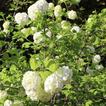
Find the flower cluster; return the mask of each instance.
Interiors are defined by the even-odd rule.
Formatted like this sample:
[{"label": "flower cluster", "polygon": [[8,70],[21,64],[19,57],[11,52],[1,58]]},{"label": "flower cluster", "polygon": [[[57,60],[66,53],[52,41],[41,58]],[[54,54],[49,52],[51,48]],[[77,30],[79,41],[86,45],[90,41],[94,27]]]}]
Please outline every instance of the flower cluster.
[{"label": "flower cluster", "polygon": [[24,87],[26,94],[32,101],[49,101],[54,94],[58,92],[62,89],[64,85],[69,84],[72,78],[72,70],[70,70],[68,66],[64,66],[60,68],[60,69],[49,76],[47,77],[44,83],[44,87],[42,87],[42,84],[40,75],[36,72],[31,71],[27,71],[23,76],[22,82],[22,86]]},{"label": "flower cluster", "polygon": [[48,4],[46,0],[38,0],[37,2],[32,5],[28,8],[28,15],[32,20],[36,19],[39,13],[42,13],[46,12],[47,8],[48,10]]},{"label": "flower cluster", "polygon": [[8,33],[9,29],[8,31],[10,23],[9,21],[5,21],[3,24],[3,31],[6,33]]},{"label": "flower cluster", "polygon": [[27,96],[30,97],[31,100],[35,100],[40,101],[38,100],[45,101],[49,101],[51,97],[49,94],[44,91],[41,85],[41,78],[37,72],[27,71],[24,75],[23,74],[22,85],[24,88]]},{"label": "flower cluster", "polygon": [[42,31],[38,31],[40,32],[35,32],[33,38],[34,42],[37,43],[41,42],[43,40],[42,37]]},{"label": "flower cluster", "polygon": [[44,87],[45,91],[53,95],[55,93],[59,91],[63,88],[63,84],[60,78],[60,77],[57,76],[56,73],[54,73],[47,77],[46,81],[45,79]]},{"label": "flower cluster", "polygon": [[57,17],[61,17],[62,13],[62,7],[60,5],[56,5],[58,6],[55,6],[54,11],[54,16]]},{"label": "flower cluster", "polygon": [[70,11],[68,11],[67,14],[69,19],[74,20],[77,18],[77,14],[76,11],[72,10]]},{"label": "flower cluster", "polygon": [[95,55],[92,60],[92,61],[94,64],[98,64],[101,60],[101,59],[100,55]]},{"label": "flower cluster", "polygon": [[[77,26],[74,26],[71,30],[71,27],[70,22],[66,21],[67,20],[62,20],[62,18],[61,18],[63,15],[72,20],[74,20],[78,17],[76,11],[72,10],[68,11],[65,13],[64,14],[64,9],[60,6],[62,5],[56,5],[56,6],[51,2],[49,3],[45,0],[39,0],[37,1],[28,8],[27,13],[23,12],[20,13],[20,12],[15,15],[15,22],[18,24],[23,26],[30,22],[29,20],[33,21],[35,20],[39,20],[39,17],[43,17],[43,16],[46,12],[46,16],[47,14],[48,16],[56,18],[57,21],[59,19],[61,24],[60,25],[63,30],[68,30],[74,32],[72,31],[79,32],[80,30],[81,29]],[[34,43],[41,43],[39,42],[43,41],[44,36],[42,35],[46,35],[47,37],[51,37],[52,33],[49,29],[49,27],[45,27],[45,31],[40,28],[38,29],[37,27],[33,26],[32,27],[34,28],[24,28],[20,31],[25,35],[30,32],[31,29],[32,33],[29,34],[33,35],[33,39]],[[58,37],[57,35],[57,38],[60,38],[60,36]],[[4,26],[6,26],[5,24]]]},{"label": "flower cluster", "polygon": [[14,103],[10,100],[6,100],[4,103],[4,106],[12,106],[13,104]]},{"label": "flower cluster", "polygon": [[97,54],[93,56],[92,61],[93,64],[92,65],[93,67],[92,68],[88,67],[87,66],[86,72],[90,74],[94,74],[92,73],[95,72],[95,70],[100,71],[104,69],[103,65],[99,63],[101,62],[101,56],[98,54]]},{"label": "flower cluster", "polygon": [[69,83],[70,83],[71,79],[72,79],[72,75],[73,75],[71,68],[70,70],[68,66],[64,66],[62,67],[57,71],[49,76],[48,77],[45,81],[44,86],[45,91],[51,94],[53,94],[59,91],[63,88],[63,86]]},{"label": "flower cluster", "polygon": [[16,23],[18,23],[20,25],[25,25],[28,21],[28,15],[24,12],[20,13],[18,13],[15,15],[15,19]]},{"label": "flower cluster", "polygon": [[[43,39],[44,30],[40,30],[42,31],[37,31],[39,32],[36,31],[33,36],[33,39],[35,43],[39,43],[44,40]],[[48,37],[51,37],[52,36],[52,32],[47,28],[45,30],[46,33],[44,34]]]},{"label": "flower cluster", "polygon": [[[63,10],[61,6],[62,5],[58,5],[54,6],[55,5],[51,2],[52,3],[49,3],[45,0],[39,0],[37,1],[29,7],[27,11],[28,12],[28,16],[27,13],[23,12],[22,13],[18,13],[15,15],[15,19],[16,23],[21,24],[22,24],[22,25],[27,23],[29,17],[32,21],[33,20],[37,19],[40,14],[43,14],[47,12],[48,10],[48,12],[52,12],[53,13],[52,16],[54,13],[55,18],[61,18],[62,15],[63,17]],[[77,18],[77,14],[76,11],[72,10],[68,11],[67,12],[67,17],[72,20],[75,20]]]}]

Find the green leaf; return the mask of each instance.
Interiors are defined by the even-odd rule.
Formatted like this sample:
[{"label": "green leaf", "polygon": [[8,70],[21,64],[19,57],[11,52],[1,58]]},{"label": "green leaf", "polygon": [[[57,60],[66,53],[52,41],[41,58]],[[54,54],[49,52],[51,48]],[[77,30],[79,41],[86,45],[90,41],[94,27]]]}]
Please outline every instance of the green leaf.
[{"label": "green leaf", "polygon": [[25,42],[24,44],[23,42],[22,48],[29,48],[31,43],[29,42]]},{"label": "green leaf", "polygon": [[17,68],[13,63],[10,68],[11,75],[12,74],[14,74],[16,72]]},{"label": "green leaf", "polygon": [[30,59],[29,64],[30,62],[30,66],[32,70],[35,70],[41,65],[39,60],[37,60],[35,55],[33,55]]},{"label": "green leaf", "polygon": [[0,41],[0,48],[5,45],[5,42],[4,41]]},{"label": "green leaf", "polygon": [[58,70],[58,64],[54,63],[53,63],[51,64],[50,64],[49,68],[48,66],[49,71],[54,72]]},{"label": "green leaf", "polygon": [[93,102],[90,100],[88,100],[85,104],[85,106],[91,106]]},{"label": "green leaf", "polygon": [[53,60],[48,58],[50,57],[47,57],[44,61],[45,68],[46,67],[50,66],[49,65],[52,61]]},{"label": "green leaf", "polygon": [[43,81],[47,80],[45,79],[52,73],[50,71],[40,71],[39,73]]}]

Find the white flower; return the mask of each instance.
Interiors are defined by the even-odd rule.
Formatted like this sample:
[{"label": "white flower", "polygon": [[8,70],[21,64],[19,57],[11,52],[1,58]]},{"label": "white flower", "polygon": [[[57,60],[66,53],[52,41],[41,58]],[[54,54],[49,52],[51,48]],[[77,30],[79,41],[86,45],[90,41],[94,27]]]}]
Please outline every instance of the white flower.
[{"label": "white flower", "polygon": [[59,71],[56,72],[56,76],[57,74],[58,78],[59,76],[62,81],[64,85],[70,83],[70,82],[72,79],[72,77],[73,73],[71,69],[70,70],[68,66],[64,66],[60,68]]},{"label": "white flower", "polygon": [[94,74],[92,73],[96,70],[90,69],[92,68],[88,67],[87,66],[86,71],[88,74]]},{"label": "white flower", "polygon": [[20,25],[25,25],[28,21],[28,16],[25,12],[19,13],[21,12],[17,13],[15,16],[15,20],[17,24],[18,23]]},{"label": "white flower", "polygon": [[78,33],[79,31],[80,33],[80,27],[78,26],[73,26],[71,30],[73,32],[74,31]]},{"label": "white flower", "polygon": [[76,11],[72,10],[70,11],[68,11],[67,14],[69,19],[74,20],[77,18],[77,14]]},{"label": "white flower", "polygon": [[54,10],[54,14],[56,18],[61,17],[62,13],[62,9],[60,5],[56,5],[58,6],[55,6]]},{"label": "white flower", "polygon": [[8,30],[10,23],[9,21],[5,21],[3,24],[3,26],[4,30]]},{"label": "white flower", "polygon": [[7,92],[4,90],[0,90],[0,100],[5,98],[6,96],[7,98]]},{"label": "white flower", "polygon": [[46,92],[51,94],[52,95],[55,93],[59,92],[63,87],[64,85],[69,84],[72,79],[72,75],[73,75],[71,68],[70,70],[68,66],[64,66],[60,68],[60,69],[49,76],[47,77],[44,83],[44,89]]},{"label": "white flower", "polygon": [[42,35],[42,31],[38,31],[40,32],[35,32],[34,36],[33,34],[33,39],[35,43],[39,43],[43,40]]},{"label": "white flower", "polygon": [[[47,28],[45,29],[46,33],[46,36],[51,37],[52,36],[52,32]],[[42,29],[42,31],[43,31],[43,30]]]},{"label": "white flower", "polygon": [[46,0],[39,0],[36,2],[28,8],[28,16],[33,20],[37,18],[38,16],[38,14],[42,13],[47,11],[48,7],[48,4]]},{"label": "white flower", "polygon": [[54,10],[54,4],[53,3],[49,3],[48,8],[49,12],[51,10]]},{"label": "white flower", "polygon": [[98,64],[101,60],[101,56],[99,55],[95,55],[92,60],[92,61],[94,64]]},{"label": "white flower", "polygon": [[59,77],[54,73],[55,74],[51,74],[50,77],[49,75],[45,81],[44,86],[45,91],[48,93],[53,94],[59,91],[63,88],[63,84],[60,78],[61,77]]},{"label": "white flower", "polygon": [[41,82],[41,79],[38,73],[36,72],[31,71],[27,71],[23,76],[22,82],[22,86],[23,86],[25,90],[31,90],[36,89],[40,86]]},{"label": "white flower", "polygon": [[95,68],[97,70],[103,70],[104,66],[103,68],[103,65],[96,65]]},{"label": "white flower", "polygon": [[8,28],[9,29],[10,22],[9,21],[5,21],[3,24],[3,32],[8,33],[9,32]]},{"label": "white flower", "polygon": [[41,83],[41,79],[38,73],[36,72],[29,71],[25,73],[23,77],[22,84],[25,90],[27,96],[33,101],[39,101],[40,100],[44,102],[45,101],[49,101],[51,97],[51,95],[44,91],[44,89],[42,87]]},{"label": "white flower", "polygon": [[48,8],[48,2],[45,0],[38,0],[35,4],[37,9],[43,12],[45,12]]},{"label": "white flower", "polygon": [[38,95],[36,94],[38,89],[38,87],[35,91],[35,89],[31,90],[27,90],[25,91],[27,96],[30,97],[31,100],[33,101],[37,101],[38,99]]},{"label": "white flower", "polygon": [[35,8],[34,7],[30,7],[29,9],[28,7],[28,17],[29,15],[30,19],[35,20],[37,17],[38,19],[38,17],[41,13],[41,11],[36,9],[34,10],[30,10]]},{"label": "white flower", "polygon": [[69,29],[70,28],[70,24],[66,21],[62,21],[61,23],[61,27],[64,29]]},{"label": "white flower", "polygon": [[6,100],[4,103],[4,106],[12,106],[13,104],[14,103],[10,100]]}]

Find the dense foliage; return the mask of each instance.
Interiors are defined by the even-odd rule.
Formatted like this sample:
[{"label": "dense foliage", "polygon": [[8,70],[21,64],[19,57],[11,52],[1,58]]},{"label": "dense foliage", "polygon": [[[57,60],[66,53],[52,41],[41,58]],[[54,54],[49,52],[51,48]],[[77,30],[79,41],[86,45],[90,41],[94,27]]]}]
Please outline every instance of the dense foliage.
[{"label": "dense foliage", "polygon": [[[89,1],[71,0],[63,0],[51,1],[39,0],[36,2],[28,0],[24,1],[26,2],[21,1],[15,0],[11,5],[11,9],[6,14],[1,11],[0,16],[1,23],[0,34],[0,97],[0,106],[18,106],[73,106],[106,106],[106,43],[106,8],[104,8],[105,2],[99,1],[92,2],[91,7],[93,4],[102,6],[98,10],[95,6],[95,8],[90,8],[86,14],[88,7],[83,4]],[[22,4],[26,6],[26,10],[21,7]],[[21,4],[19,7],[14,5],[16,3]],[[16,12],[15,14],[11,14],[10,11]],[[35,3],[28,7],[27,6],[31,3]],[[24,11],[19,13],[18,10]]]}]

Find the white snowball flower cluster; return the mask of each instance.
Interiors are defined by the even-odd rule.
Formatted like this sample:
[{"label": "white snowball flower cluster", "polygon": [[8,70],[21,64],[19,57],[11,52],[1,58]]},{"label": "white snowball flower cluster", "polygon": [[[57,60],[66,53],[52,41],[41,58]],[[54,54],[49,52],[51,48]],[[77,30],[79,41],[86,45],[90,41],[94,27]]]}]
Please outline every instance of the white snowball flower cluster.
[{"label": "white snowball flower cluster", "polygon": [[[34,42],[37,43],[41,43],[39,42],[43,41],[43,37],[44,29],[42,30],[37,32],[37,31],[34,33],[33,38]],[[52,32],[47,28],[45,28],[45,35],[49,37],[53,36],[52,35]]]},{"label": "white snowball flower cluster", "polygon": [[64,66],[62,67],[61,67],[59,71],[56,72],[57,76],[60,77],[63,83],[66,84],[70,83],[70,82],[72,78],[73,73],[71,69],[70,70],[68,66]]},{"label": "white snowball flower cluster", "polygon": [[54,4],[53,3],[49,3],[48,6],[49,11],[50,10],[54,10]]},{"label": "white snowball flower cluster", "polygon": [[6,100],[4,103],[4,106],[12,106],[13,104],[14,103],[10,100]]},{"label": "white snowball flower cluster", "polygon": [[28,16],[33,20],[37,18],[37,14],[41,13],[46,12],[46,11],[48,8],[48,2],[45,0],[39,0],[36,2],[28,8]]},{"label": "white snowball flower cluster", "polygon": [[99,55],[95,55],[92,60],[92,63],[97,64],[101,61],[101,56]]},{"label": "white snowball flower cluster", "polygon": [[62,7],[60,5],[56,5],[58,6],[55,6],[54,11],[54,15],[56,18],[61,17],[62,13]]},{"label": "white snowball flower cluster", "polygon": [[22,85],[23,86],[28,97],[30,97],[30,98],[32,101],[37,100],[35,101],[39,100],[44,101],[49,101],[51,97],[50,94],[46,93],[42,87],[41,84],[41,78],[37,72],[30,71],[26,72],[23,76]]},{"label": "white snowball flower cluster", "polygon": [[0,90],[0,100],[5,98],[5,96],[6,98],[8,94],[7,93],[5,90]]},{"label": "white snowball flower cluster", "polygon": [[42,35],[43,37],[42,32],[43,31],[38,31],[40,32],[35,32],[33,36],[33,39],[35,43],[39,43],[43,40]]},{"label": "white snowball flower cluster", "polygon": [[77,14],[76,11],[72,10],[70,11],[68,11],[67,14],[69,19],[74,20],[77,18]]},{"label": "white snowball flower cluster", "polygon": [[97,70],[103,70],[104,66],[103,68],[103,65],[96,65],[95,68]]},{"label": "white snowball flower cluster", "polygon": [[63,67],[59,69],[59,70],[47,77],[47,79],[46,79],[44,84],[44,88],[47,93],[49,93],[53,94],[61,90],[65,84],[67,84],[71,81],[72,77],[73,73],[72,75],[72,70],[70,70],[68,66],[63,66]]},{"label": "white snowball flower cluster", "polygon": [[44,89],[41,84],[42,84],[40,75],[36,72],[30,71],[26,72],[23,76],[22,82],[22,86],[24,87],[26,94],[32,101],[36,101],[40,100],[44,102],[45,101],[49,101],[54,94],[58,92],[62,89],[64,85],[69,84],[72,78],[72,74],[73,75],[71,68],[70,70],[68,66],[64,66],[60,68],[60,69],[49,76],[47,77],[44,83]]},{"label": "white snowball flower cluster", "polygon": [[60,78],[59,78],[55,73],[47,77],[47,79],[46,79],[44,84],[44,88],[47,93],[53,94],[59,91],[63,88],[63,84]]},{"label": "white snowball flower cluster", "polygon": [[41,83],[41,79],[38,73],[36,72],[31,71],[27,71],[23,76],[22,83],[22,85],[26,91],[38,89],[36,88],[40,88],[39,87]]},{"label": "white snowball flower cluster", "polygon": [[10,23],[9,21],[5,21],[3,24],[3,28],[6,29],[10,28],[9,27]]},{"label": "white snowball flower cluster", "polygon": [[16,23],[18,23],[20,25],[25,25],[28,21],[28,17],[27,13],[24,12],[20,13],[20,12],[15,15],[15,19]]},{"label": "white snowball flower cluster", "polygon": [[9,21],[5,21],[3,24],[3,31],[6,33],[8,33],[9,29],[8,31],[10,23]]},{"label": "white snowball flower cluster", "polygon": [[80,27],[78,26],[73,26],[71,30],[73,32],[74,31],[78,33],[79,31],[80,33]]}]

